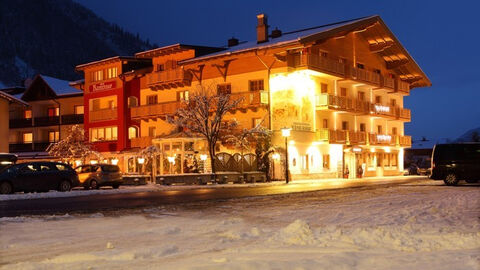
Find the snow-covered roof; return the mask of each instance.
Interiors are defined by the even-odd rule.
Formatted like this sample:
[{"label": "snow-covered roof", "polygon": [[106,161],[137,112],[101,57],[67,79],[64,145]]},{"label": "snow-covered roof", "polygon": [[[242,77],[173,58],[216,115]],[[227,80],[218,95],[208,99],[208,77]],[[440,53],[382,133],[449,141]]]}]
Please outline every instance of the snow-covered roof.
[{"label": "snow-covered roof", "polygon": [[78,94],[82,94],[83,92],[71,86],[69,81],[59,79],[40,74],[39,77],[41,77],[50,87],[55,93],[58,96],[67,95]]},{"label": "snow-covered roof", "polygon": [[21,98],[16,96],[20,95],[20,97],[23,93],[15,95],[11,95],[2,91],[0,91],[0,98],[2,98],[7,100],[11,103],[16,103],[25,106],[30,106],[26,102],[20,99]]},{"label": "snow-covered roof", "polygon": [[311,28],[283,33],[280,37],[276,38],[270,38],[267,42],[259,43],[255,40],[246,42],[242,42],[238,45],[230,47],[225,50],[203,56],[181,61],[182,63],[186,63],[221,56],[248,51],[252,50],[259,49],[270,47],[278,47],[286,45],[291,43],[298,42],[311,36],[323,33],[345,26],[357,23],[366,20],[378,17],[379,16],[370,16],[357,19],[339,22]]}]

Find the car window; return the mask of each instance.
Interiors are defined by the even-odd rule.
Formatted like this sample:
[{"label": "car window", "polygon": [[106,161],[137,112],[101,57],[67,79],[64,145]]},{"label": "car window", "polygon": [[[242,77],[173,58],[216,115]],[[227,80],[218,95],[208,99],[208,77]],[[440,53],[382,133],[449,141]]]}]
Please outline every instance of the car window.
[{"label": "car window", "polygon": [[69,170],[65,165],[61,164],[55,164],[55,166],[58,170],[63,171]]},{"label": "car window", "polygon": [[38,167],[33,164],[29,164],[25,166],[20,169],[21,172],[27,172],[25,173],[32,172],[38,171]]},{"label": "car window", "polygon": [[114,165],[103,165],[102,167],[102,171],[107,172],[117,172],[119,171],[119,167]]}]

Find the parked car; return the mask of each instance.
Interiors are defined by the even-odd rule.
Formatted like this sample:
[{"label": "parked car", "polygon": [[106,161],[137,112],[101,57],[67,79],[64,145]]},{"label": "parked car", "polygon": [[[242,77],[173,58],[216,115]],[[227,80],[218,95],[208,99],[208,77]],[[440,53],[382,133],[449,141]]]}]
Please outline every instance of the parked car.
[{"label": "parked car", "polygon": [[97,189],[103,186],[111,186],[116,190],[123,182],[122,175],[118,166],[117,165],[103,164],[97,164],[93,165],[84,165],[74,168],[78,175],[81,185],[86,189]]},{"label": "parked car", "polygon": [[33,191],[38,191],[42,192],[50,190],[67,191],[71,190],[71,188],[80,185],[79,180],[75,171],[67,164],[55,162],[29,162],[25,163],[19,163],[6,168],[0,172],[0,194],[7,194],[20,191],[30,192]]},{"label": "parked car", "polygon": [[434,180],[443,180],[446,185],[457,185],[460,180],[464,180],[470,183],[474,183],[480,181],[480,143],[460,143],[458,144],[443,144],[435,145],[432,154],[432,160],[431,164],[432,168],[432,174],[430,178]]},{"label": "parked car", "polygon": [[431,163],[425,160],[418,164],[414,163],[411,163],[408,169],[408,174],[411,175],[430,175],[431,173]]}]

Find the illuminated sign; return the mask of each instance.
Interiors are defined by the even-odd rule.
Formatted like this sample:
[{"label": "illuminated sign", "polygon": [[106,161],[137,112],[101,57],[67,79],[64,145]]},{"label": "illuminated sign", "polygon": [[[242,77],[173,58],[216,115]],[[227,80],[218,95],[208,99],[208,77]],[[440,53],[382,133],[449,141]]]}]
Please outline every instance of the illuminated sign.
[{"label": "illuminated sign", "polygon": [[104,82],[90,85],[89,88],[90,91],[99,91],[108,90],[116,88],[116,81],[112,81],[110,82]]},{"label": "illuminated sign", "polygon": [[374,105],[375,109],[375,112],[388,112],[386,113],[390,112],[390,108],[389,106],[377,105],[378,104]]},{"label": "illuminated sign", "polygon": [[382,142],[390,142],[391,140],[391,136],[389,135],[383,135],[377,134],[376,137],[377,137],[377,141]]}]

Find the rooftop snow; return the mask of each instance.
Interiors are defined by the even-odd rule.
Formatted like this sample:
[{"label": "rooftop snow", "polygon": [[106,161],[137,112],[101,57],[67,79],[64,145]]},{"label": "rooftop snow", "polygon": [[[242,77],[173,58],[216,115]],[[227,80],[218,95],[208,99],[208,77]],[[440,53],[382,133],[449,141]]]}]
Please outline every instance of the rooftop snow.
[{"label": "rooftop snow", "polygon": [[52,89],[56,94],[58,96],[75,94],[79,94],[83,93],[82,91],[70,86],[70,82],[68,81],[63,80],[43,75],[39,75]]}]

